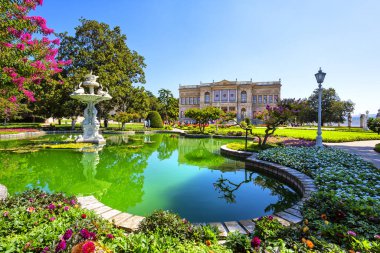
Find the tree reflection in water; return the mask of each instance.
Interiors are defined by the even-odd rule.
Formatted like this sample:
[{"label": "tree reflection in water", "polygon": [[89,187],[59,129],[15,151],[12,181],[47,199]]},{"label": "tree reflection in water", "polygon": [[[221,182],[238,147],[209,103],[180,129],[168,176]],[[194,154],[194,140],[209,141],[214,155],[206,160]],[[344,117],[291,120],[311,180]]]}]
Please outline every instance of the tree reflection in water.
[{"label": "tree reflection in water", "polygon": [[285,209],[289,207],[299,199],[299,197],[291,188],[287,186],[283,183],[276,179],[263,175],[257,174],[256,172],[250,171],[245,170],[245,177],[243,181],[237,182],[233,182],[226,178],[224,178],[222,174],[217,181],[213,184],[215,189],[222,195],[218,197],[225,199],[227,203],[236,203],[236,193],[242,185],[250,183],[261,186],[262,189],[269,189],[272,196],[277,196],[278,200],[276,203],[268,205],[265,209],[265,212],[278,212]]}]

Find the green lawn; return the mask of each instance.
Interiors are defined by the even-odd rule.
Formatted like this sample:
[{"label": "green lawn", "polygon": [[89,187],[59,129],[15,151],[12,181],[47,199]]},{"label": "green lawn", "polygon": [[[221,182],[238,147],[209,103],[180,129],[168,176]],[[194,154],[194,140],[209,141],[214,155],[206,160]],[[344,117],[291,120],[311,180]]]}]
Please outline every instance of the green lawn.
[{"label": "green lawn", "polygon": [[[366,140],[380,140],[380,135],[371,131],[364,131],[354,128],[351,131],[347,128],[327,128],[322,130],[322,137],[324,142],[344,142]],[[274,136],[277,136],[310,140],[315,140],[317,129],[297,128],[280,128],[275,131]],[[213,125],[207,127],[205,133],[209,132],[221,134],[226,134],[232,131],[242,131],[244,136],[245,131],[238,126],[234,126],[227,128],[218,127],[218,131],[216,133],[216,127]],[[253,129],[253,133],[264,137],[265,131],[265,127],[257,127]]]}]

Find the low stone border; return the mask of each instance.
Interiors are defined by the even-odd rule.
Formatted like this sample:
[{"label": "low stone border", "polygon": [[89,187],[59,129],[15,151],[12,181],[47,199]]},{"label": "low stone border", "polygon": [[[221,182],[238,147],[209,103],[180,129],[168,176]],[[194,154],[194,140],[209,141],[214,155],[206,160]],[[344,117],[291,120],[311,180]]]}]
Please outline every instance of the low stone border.
[{"label": "low stone border", "polygon": [[253,155],[254,154],[253,152],[243,151],[239,151],[231,149],[228,148],[227,145],[223,145],[222,147],[221,145],[220,152],[221,154],[226,156],[230,156],[236,158],[248,158],[248,157]]},{"label": "low stone border", "polygon": [[14,134],[0,134],[0,140],[20,139],[25,139],[37,137],[42,136],[46,134],[44,131],[39,131],[37,132],[25,132]]},{"label": "low stone border", "polygon": [[[310,197],[312,193],[316,191],[317,189],[314,183],[313,179],[302,173],[294,169],[274,163],[257,159],[255,153],[243,151],[238,151],[227,148],[224,144],[220,149],[221,154],[235,157],[241,159],[241,158],[245,159],[246,165],[246,169],[249,169],[249,167],[254,167],[255,170],[263,172],[272,175],[289,184],[293,187],[302,195],[302,199],[290,208],[274,214],[273,217],[278,220],[284,225],[289,225],[293,223],[298,223],[303,220],[303,216],[301,212],[302,207],[304,202]],[[245,226],[243,221],[237,222],[248,231],[248,230]]]}]

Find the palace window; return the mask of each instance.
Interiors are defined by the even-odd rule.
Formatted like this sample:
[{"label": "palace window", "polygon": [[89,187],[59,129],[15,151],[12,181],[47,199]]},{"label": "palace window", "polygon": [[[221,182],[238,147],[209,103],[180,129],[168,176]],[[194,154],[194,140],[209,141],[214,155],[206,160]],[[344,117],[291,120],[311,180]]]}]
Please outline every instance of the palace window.
[{"label": "palace window", "polygon": [[193,97],[190,97],[189,100],[189,104],[192,105],[193,103]]},{"label": "palace window", "polygon": [[182,111],[180,111],[180,118],[184,118],[184,112]]},{"label": "palace window", "polygon": [[269,104],[272,104],[273,102],[273,96],[271,95],[268,96],[269,100]]},{"label": "palace window", "polygon": [[258,103],[261,104],[262,104],[262,95],[259,95],[258,98]]},{"label": "palace window", "polygon": [[274,102],[277,103],[278,101],[278,95],[274,95]]},{"label": "palace window", "polygon": [[221,90],[221,101],[224,102],[228,102],[228,90]]},{"label": "palace window", "polygon": [[205,103],[210,103],[210,94],[211,93],[207,92],[205,94]]},{"label": "palace window", "polygon": [[188,105],[189,103],[189,99],[190,98],[186,97],[185,104]]},{"label": "palace window", "polygon": [[229,90],[229,102],[235,102],[236,100],[236,90]]},{"label": "palace window", "polygon": [[184,105],[185,103],[185,98],[182,97],[181,100],[181,105]]},{"label": "palace window", "polygon": [[256,104],[257,102],[257,96],[255,95],[254,94],[252,98],[253,100],[253,104]]},{"label": "palace window", "polygon": [[263,103],[266,104],[267,104],[267,95],[264,95],[263,98]]},{"label": "palace window", "polygon": [[247,92],[246,91],[242,91],[241,94],[241,101],[242,103],[246,103],[247,101]]},{"label": "palace window", "polygon": [[220,100],[220,90],[215,90],[214,93],[214,102],[219,102]]},{"label": "palace window", "polygon": [[241,110],[241,119],[247,118],[246,117],[246,110],[247,109],[243,108]]}]

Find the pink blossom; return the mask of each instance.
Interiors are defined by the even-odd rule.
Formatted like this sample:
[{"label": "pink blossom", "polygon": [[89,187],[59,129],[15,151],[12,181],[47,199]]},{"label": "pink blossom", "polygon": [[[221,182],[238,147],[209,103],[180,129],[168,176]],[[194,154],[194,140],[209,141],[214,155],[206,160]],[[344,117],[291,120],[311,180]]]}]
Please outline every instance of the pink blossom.
[{"label": "pink blossom", "polygon": [[63,70],[60,68],[53,68],[54,73],[61,73]]},{"label": "pink blossom", "polygon": [[13,78],[17,77],[17,73],[13,72],[8,75],[12,78]]},{"label": "pink blossom", "polygon": [[71,208],[69,206],[65,206],[64,209],[64,211],[67,211]]},{"label": "pink blossom", "polygon": [[50,42],[50,41],[47,37],[43,37],[42,39],[42,43],[49,44]]},{"label": "pink blossom", "polygon": [[51,41],[51,42],[56,45],[60,45],[60,39],[58,38]]},{"label": "pink blossom", "polygon": [[35,102],[36,100],[34,97],[34,93],[31,91],[24,89],[23,88],[23,92],[26,97],[27,97],[30,102]]},{"label": "pink blossom", "polygon": [[30,65],[38,69],[42,70],[46,70],[46,66],[40,61],[38,60],[36,61],[31,63]]},{"label": "pink blossom", "polygon": [[10,43],[3,43],[4,46],[10,48],[12,48],[14,46]]},{"label": "pink blossom", "polygon": [[31,35],[28,33],[24,33],[23,35],[22,33],[21,40],[26,41],[30,40],[31,39]]},{"label": "pink blossom", "polygon": [[36,1],[38,5],[42,5],[43,4],[43,0],[36,0]]},{"label": "pink blossom", "polygon": [[20,43],[15,46],[22,51],[25,49],[25,45]]},{"label": "pink blossom", "polygon": [[19,11],[24,12],[28,11],[26,10],[28,9],[24,6],[18,5],[16,5],[16,7]]},{"label": "pink blossom", "polygon": [[54,217],[52,217],[48,220],[53,221],[57,219]]},{"label": "pink blossom", "polygon": [[15,96],[11,96],[9,99],[10,102],[15,103],[17,102],[17,97]]},{"label": "pink blossom", "polygon": [[12,79],[13,83],[14,83],[20,88],[22,88],[25,81],[25,78],[23,77],[17,77],[19,78],[14,78]]}]

